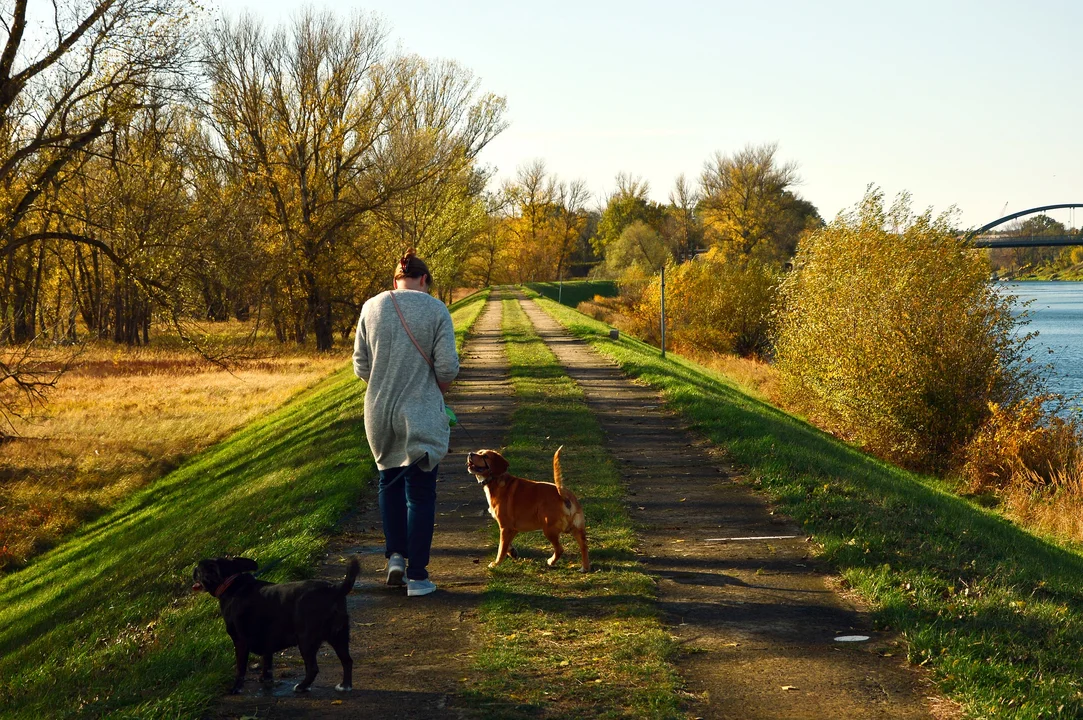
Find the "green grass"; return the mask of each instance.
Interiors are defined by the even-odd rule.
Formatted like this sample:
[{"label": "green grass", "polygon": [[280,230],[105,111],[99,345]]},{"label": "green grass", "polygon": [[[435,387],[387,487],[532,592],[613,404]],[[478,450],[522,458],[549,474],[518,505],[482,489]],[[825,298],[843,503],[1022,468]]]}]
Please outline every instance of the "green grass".
[{"label": "green grass", "polygon": [[541,295],[555,301],[560,297],[560,302],[575,309],[581,301],[592,300],[597,294],[606,297],[616,297],[619,293],[616,281],[602,280],[591,281],[585,280],[579,281],[565,281],[562,288],[558,282],[540,282],[527,284],[528,288]]},{"label": "green grass", "polygon": [[454,303],[449,307],[455,328],[457,350],[461,353],[462,349],[470,331],[483,309],[490,295],[490,290],[488,288],[472,294]]},{"label": "green grass", "polygon": [[[493,571],[481,608],[485,646],[476,659],[482,682],[471,689],[474,703],[485,710],[485,717],[682,717],[678,703],[679,679],[669,661],[675,650],[674,642],[660,625],[654,605],[655,583],[635,562],[636,533],[622,503],[623,488],[612,459],[605,452],[602,432],[586,405],[582,393],[539,338],[516,301],[504,301],[504,330],[512,380],[518,401],[507,436],[505,453],[515,474],[542,480],[551,480],[553,451],[563,443],[562,462],[566,485],[583,501],[588,523],[588,541],[595,572],[585,575],[578,572],[578,548],[568,535],[565,556],[554,570],[544,564],[552,549],[539,531],[518,536],[515,544],[523,557],[519,560],[509,559]],[[491,547],[496,548],[498,533],[494,522],[489,531]]]},{"label": "green grass", "polygon": [[[198,717],[228,685],[233,665],[232,647],[218,613],[218,603],[204,593],[191,595],[191,571],[198,559],[232,553],[263,561],[285,558],[267,577],[275,581],[309,576],[322,557],[327,537],[346,511],[357,505],[375,471],[363,432],[363,387],[349,369],[343,369],[265,418],[250,425],[123,502],[24,569],[0,578],[0,711],[5,718],[109,717],[114,718]],[[452,307],[459,347],[483,306],[487,294],[477,294]]]},{"label": "green grass", "polygon": [[132,495],[111,512],[76,532],[72,538],[27,567],[0,580],[0,700],[7,717],[196,717],[229,682],[233,648],[218,617],[218,603],[205,594],[191,595],[191,570],[198,559],[230,553],[245,555],[262,562],[285,556],[284,562],[270,574],[273,579],[301,577],[316,563],[324,546],[324,535],[357,499],[373,471],[363,434],[361,397],[363,385],[345,369],[268,417],[249,426],[147,488]]},{"label": "green grass", "polygon": [[661,390],[669,404],[747,473],[748,482],[763,489],[782,511],[804,526],[847,582],[873,605],[877,627],[898,631],[908,643],[910,661],[927,666],[943,693],[960,702],[972,717],[1035,718],[1082,717],[1083,709],[1083,557],[1029,534],[989,511],[956,496],[936,479],[914,475],[857,451],[796,418],[740,392],[734,384],[674,355],[662,361],[656,349],[629,337],[610,341],[607,326],[545,299],[538,302],[556,319],[619,364],[628,374]]}]

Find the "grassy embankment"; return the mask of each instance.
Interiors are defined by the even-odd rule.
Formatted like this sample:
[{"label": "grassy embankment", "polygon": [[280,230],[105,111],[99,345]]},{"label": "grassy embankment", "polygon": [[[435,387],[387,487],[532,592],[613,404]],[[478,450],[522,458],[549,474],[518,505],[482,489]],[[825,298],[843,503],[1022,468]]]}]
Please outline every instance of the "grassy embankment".
[{"label": "grassy embankment", "polygon": [[1083,281],[1083,265],[1076,265],[1068,267],[1045,266],[1031,267],[1013,272],[1001,272],[1001,279],[1012,282],[1043,281]]},{"label": "grassy embankment", "polygon": [[[236,363],[231,373],[203,359],[175,338],[161,337],[151,346],[131,349],[108,342],[93,343],[77,358],[77,366],[62,376],[43,407],[31,416],[10,418],[15,434],[0,446],[0,571],[20,566],[36,554],[52,546],[78,525],[97,516],[132,492],[180,465],[184,459],[215,443],[248,422],[262,416],[342,366],[343,357],[293,349],[287,353],[263,341],[247,351],[265,354],[264,358]],[[225,333],[236,344],[242,343],[247,328],[233,322]]]},{"label": "grassy embankment", "polygon": [[556,302],[559,295],[561,304],[574,308],[582,302],[592,300],[597,294],[606,297],[615,297],[620,293],[616,282],[608,280],[579,280],[577,281],[565,281],[562,288],[558,282],[545,282],[529,283],[526,287]]},{"label": "grassy embankment", "polygon": [[[675,645],[660,625],[654,605],[654,581],[638,567],[634,554],[636,535],[622,503],[623,491],[615,464],[605,451],[602,433],[578,388],[535,332],[517,301],[504,301],[504,329],[512,379],[518,402],[506,439],[506,455],[515,474],[545,480],[552,478],[552,454],[559,445],[566,445],[561,459],[569,487],[584,502],[594,573],[580,575],[575,541],[566,536],[566,554],[556,569],[546,569],[545,561],[552,549],[539,532],[519,536],[516,543],[524,559],[507,561],[493,571],[481,608],[486,643],[476,660],[483,682],[470,690],[475,703],[484,709],[486,717],[679,717],[678,679],[669,661]],[[498,535],[494,522],[490,530],[494,548]]]},{"label": "grassy embankment", "polygon": [[[218,618],[217,603],[204,594],[190,595],[190,571],[198,559],[232,552],[260,560],[285,559],[268,577],[274,581],[309,575],[338,519],[365,494],[374,470],[363,434],[362,411],[363,386],[346,367],[265,418],[257,420],[150,485],[129,495],[103,516],[74,532],[70,538],[23,569],[0,578],[0,705],[6,718],[66,717],[167,718],[197,717],[229,683],[233,651]],[[487,296],[477,294],[453,311],[460,344]]]},{"label": "grassy embankment", "polygon": [[667,401],[746,472],[747,481],[766,492],[781,510],[804,526],[848,583],[874,606],[877,626],[899,632],[909,645],[909,660],[927,666],[941,689],[975,717],[1046,718],[1083,716],[1083,557],[1039,538],[974,504],[955,496],[937,479],[915,475],[861,453],[800,420],[740,391],[732,382],[673,355],[663,362],[656,349],[629,337],[610,341],[605,325],[542,298],[541,305],[556,319],[619,364],[628,374],[661,389]]}]

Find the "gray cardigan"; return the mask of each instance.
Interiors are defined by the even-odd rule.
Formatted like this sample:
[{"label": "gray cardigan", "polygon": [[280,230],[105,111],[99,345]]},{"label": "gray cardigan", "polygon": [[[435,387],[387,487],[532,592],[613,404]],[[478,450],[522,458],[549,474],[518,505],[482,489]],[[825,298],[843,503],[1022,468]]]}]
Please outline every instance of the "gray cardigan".
[{"label": "gray cardigan", "polygon": [[405,331],[388,291],[369,299],[363,306],[356,331],[353,363],[355,374],[368,382],[364,410],[366,435],[378,468],[382,470],[406,466],[428,454],[419,464],[422,469],[431,471],[447,454],[450,435],[448,419],[444,411],[444,400],[436,381],[449,382],[460,372],[453,325],[449,312],[442,302],[424,292],[397,289],[394,293],[411,332],[426,353],[434,362],[435,374]]}]

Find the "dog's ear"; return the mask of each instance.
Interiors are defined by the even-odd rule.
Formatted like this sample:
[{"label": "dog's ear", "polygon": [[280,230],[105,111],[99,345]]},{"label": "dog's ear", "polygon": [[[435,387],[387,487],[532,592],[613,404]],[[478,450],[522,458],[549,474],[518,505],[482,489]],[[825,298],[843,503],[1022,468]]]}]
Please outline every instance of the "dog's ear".
[{"label": "dog's ear", "polygon": [[490,470],[490,477],[499,477],[506,473],[510,467],[508,462],[499,452],[492,450],[487,450],[485,454]]},{"label": "dog's ear", "polygon": [[253,572],[258,569],[258,565],[255,560],[243,557],[232,558],[233,567],[232,572]]}]

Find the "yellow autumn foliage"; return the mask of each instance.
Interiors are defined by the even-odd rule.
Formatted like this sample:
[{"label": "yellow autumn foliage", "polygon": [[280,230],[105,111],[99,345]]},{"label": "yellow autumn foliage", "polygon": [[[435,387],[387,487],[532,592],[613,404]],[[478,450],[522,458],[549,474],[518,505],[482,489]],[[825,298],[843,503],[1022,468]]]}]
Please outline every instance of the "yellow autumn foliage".
[{"label": "yellow autumn foliage", "polygon": [[[697,259],[667,268],[666,289],[667,345],[675,349],[702,351],[762,357],[768,354],[770,341],[771,311],[781,272],[772,265],[748,258],[736,259],[716,248]],[[660,275],[654,274],[644,288],[635,306],[635,314],[649,339],[656,340],[658,333],[661,286]]]},{"label": "yellow autumn foliage", "polygon": [[1018,334],[1009,299],[989,281],[989,268],[981,254],[968,248],[953,229],[950,215],[915,214],[905,194],[886,209],[881,191],[871,188],[861,203],[803,241],[795,258],[794,271],[782,282],[776,352],[785,400],[829,431],[907,467],[938,472],[951,467],[990,414],[990,402],[1009,408],[1036,394],[1039,377],[1029,370],[1025,355],[1028,337]]}]

